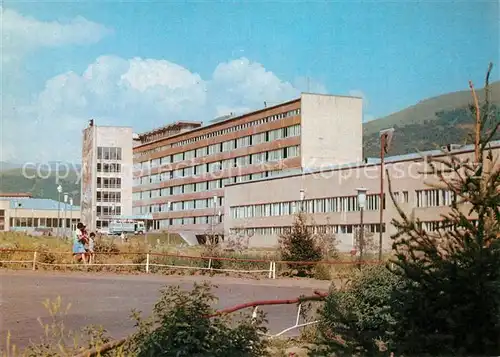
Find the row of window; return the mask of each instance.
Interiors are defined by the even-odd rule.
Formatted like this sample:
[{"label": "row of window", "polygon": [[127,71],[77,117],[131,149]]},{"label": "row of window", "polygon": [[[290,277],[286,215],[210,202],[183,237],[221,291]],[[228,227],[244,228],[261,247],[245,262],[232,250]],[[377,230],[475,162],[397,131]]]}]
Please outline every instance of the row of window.
[{"label": "row of window", "polygon": [[[134,159],[137,159],[143,156],[158,152],[174,147],[178,147],[183,146],[194,143],[199,141],[218,136],[238,131],[243,130],[250,127],[264,124],[270,122],[283,119],[287,117],[296,116],[300,114],[300,108],[295,110],[289,111],[282,113],[270,116],[250,122],[233,126],[229,128],[223,129],[209,133],[193,138],[180,141],[172,144],[168,144],[151,149],[134,153]],[[300,125],[298,130],[300,131]]]},{"label": "row of window", "polygon": [[204,192],[222,188],[229,184],[261,179],[265,178],[282,176],[293,173],[296,173],[296,170],[291,169],[287,170],[278,170],[268,171],[246,175],[237,176],[196,183],[174,186],[158,189],[149,190],[133,193],[133,201],[153,199],[161,197],[165,197],[187,193]]},{"label": "row of window", "polygon": [[[334,197],[315,199],[308,199],[301,201],[293,201],[273,203],[240,206],[230,207],[230,214],[233,219],[258,217],[279,216],[291,215],[300,211],[311,213],[319,213],[342,212],[358,211],[359,209],[357,196],[344,196],[342,197]],[[380,195],[376,194],[366,195],[365,210],[379,210]]]},{"label": "row of window", "polygon": [[256,165],[274,162],[289,158],[300,157],[300,146],[291,146],[270,151],[262,152],[210,163],[206,163],[194,166],[180,168],[170,171],[166,171],[161,173],[134,178],[134,186],[163,182],[168,180],[186,177],[194,177],[205,174],[211,173],[236,167],[242,168],[251,165]]},{"label": "row of window", "polygon": [[109,178],[105,178],[97,177],[97,188],[121,188],[121,178],[114,178],[116,177]]},{"label": "row of window", "polygon": [[[277,236],[289,233],[291,230],[291,226],[283,226],[279,227],[258,227],[238,228],[230,229],[230,233],[236,235],[241,235],[250,237],[254,235],[261,235],[268,236],[277,235]],[[343,224],[339,225],[326,225],[308,226],[307,228],[310,232],[315,233],[332,234],[353,233],[359,225],[350,224]],[[365,224],[364,226],[366,231],[377,233],[380,231],[380,224]],[[383,224],[383,232],[385,232],[385,224]]]},{"label": "row of window", "polygon": [[427,189],[423,190],[416,190],[416,207],[428,207],[449,206],[456,201],[456,195],[453,191],[438,189]]},{"label": "row of window", "polygon": [[189,217],[177,218],[157,220],[158,229],[164,229],[170,226],[186,225],[199,224],[211,224],[215,225],[220,224],[223,220],[223,215],[215,215],[205,216],[193,217]]},{"label": "row of window", "polygon": [[96,212],[97,216],[106,216],[121,215],[121,206],[101,206],[97,205],[96,208]]},{"label": "row of window", "polygon": [[105,191],[97,191],[97,202],[112,202],[117,203],[121,202],[121,192],[115,192],[109,191],[111,192]]},{"label": "row of window", "polygon": [[215,208],[220,207],[224,205],[224,197],[217,197],[214,201],[214,197],[211,198],[192,200],[173,202],[168,202],[159,204],[155,204],[144,206],[135,206],[133,209],[133,214],[139,215],[142,214],[164,212],[168,212],[183,211],[199,209]]},{"label": "row of window", "polygon": [[122,160],[122,148],[118,147],[98,147],[97,150],[97,159],[100,160]]},{"label": "row of window", "polygon": [[121,171],[121,164],[115,163],[97,163],[97,172],[112,173],[120,173]]},{"label": "row of window", "polygon": [[[32,217],[17,217],[15,218],[10,218],[10,227],[43,228],[58,228],[58,218],[48,218],[40,217],[36,218]],[[59,227],[66,228],[70,228],[71,221],[70,218],[61,218],[60,221]],[[79,219],[74,218],[76,219],[72,219],[73,222],[73,226],[79,222]]]}]

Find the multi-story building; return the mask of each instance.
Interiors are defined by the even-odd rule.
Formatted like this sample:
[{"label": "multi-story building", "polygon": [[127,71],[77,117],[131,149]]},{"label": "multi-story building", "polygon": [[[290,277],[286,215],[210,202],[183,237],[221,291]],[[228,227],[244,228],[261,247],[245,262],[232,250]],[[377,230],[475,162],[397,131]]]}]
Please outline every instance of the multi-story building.
[{"label": "multi-story building", "polygon": [[132,215],[132,200],[133,162],[132,158],[133,136],[132,127],[96,126],[92,119],[88,127],[83,130],[82,175],[81,216],[82,220],[91,230],[100,229],[107,227],[112,216],[123,216]]},{"label": "multi-story building", "polygon": [[[371,162],[355,163],[321,170],[314,170],[284,177],[268,178],[257,181],[241,183],[233,183],[225,187],[225,211],[224,230],[229,236],[238,235],[248,238],[250,246],[268,247],[277,246],[278,237],[292,226],[295,214],[302,209],[314,229],[335,234],[340,242],[339,248],[344,251],[350,251],[354,246],[354,232],[360,225],[360,209],[358,203],[357,188],[366,188],[366,202],[364,210],[364,228],[374,234],[375,243],[379,241],[380,225],[380,159]],[[427,158],[431,156],[445,158],[443,151],[435,150],[418,154],[411,154],[386,158],[385,160],[394,196],[399,205],[408,215],[420,220],[424,229],[433,231],[440,228],[441,214],[446,213],[455,196],[449,191],[428,185],[437,182],[437,178],[429,174],[422,174],[429,170]],[[382,234],[384,250],[390,249],[390,236],[397,231],[391,223],[394,218],[400,218],[398,212],[389,195],[389,180],[385,178],[384,183]],[[463,160],[474,158],[474,146],[466,146],[458,148],[452,144],[456,154]],[[500,159],[500,141],[490,143],[494,157]]]},{"label": "multi-story building", "polygon": [[362,99],[354,97],[302,94],[300,98],[281,104],[242,115],[220,118],[205,126],[201,123],[183,122],[175,123],[139,136],[134,147],[134,164],[135,168],[133,195],[134,214],[153,214],[155,229],[167,229],[181,233],[187,241],[193,241],[198,236],[214,230],[222,231],[225,209],[224,187],[230,184],[278,176],[313,168],[359,161],[362,157]]}]

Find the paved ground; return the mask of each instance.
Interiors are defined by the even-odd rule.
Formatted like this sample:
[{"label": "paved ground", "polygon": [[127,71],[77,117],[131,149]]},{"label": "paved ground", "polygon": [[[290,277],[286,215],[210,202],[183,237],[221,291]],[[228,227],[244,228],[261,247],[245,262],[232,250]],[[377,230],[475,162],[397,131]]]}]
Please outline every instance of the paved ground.
[{"label": "paved ground", "polygon": [[[291,299],[303,295],[312,295],[315,289],[328,291],[328,282],[287,280],[247,280],[232,278],[180,277],[152,275],[117,275],[105,274],[101,275],[82,273],[54,273],[40,272],[0,271],[1,292],[0,299],[0,349],[5,346],[7,331],[11,331],[11,341],[19,347],[24,346],[32,339],[38,339],[43,332],[37,320],[38,317],[47,318],[48,313],[41,303],[46,299],[53,299],[60,295],[64,305],[71,302],[72,306],[65,321],[68,328],[77,329],[89,324],[103,325],[114,338],[121,338],[134,331],[133,322],[129,319],[130,311],[134,308],[149,314],[159,295],[159,289],[166,285],[179,285],[185,289],[190,289],[195,281],[209,280],[218,286],[216,294],[219,298],[218,309],[256,300],[279,299]],[[294,324],[296,308],[293,304],[267,307],[270,332],[276,333]]]}]

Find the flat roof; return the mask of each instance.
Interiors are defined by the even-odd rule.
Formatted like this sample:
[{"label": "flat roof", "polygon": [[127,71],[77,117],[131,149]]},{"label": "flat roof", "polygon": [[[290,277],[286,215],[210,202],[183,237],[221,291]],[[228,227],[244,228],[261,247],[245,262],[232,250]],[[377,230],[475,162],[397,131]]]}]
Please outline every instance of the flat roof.
[{"label": "flat roof", "polygon": [[291,104],[295,102],[300,101],[300,97],[292,100],[286,101],[275,105],[263,108],[242,114],[228,118],[228,119],[209,124],[193,129],[189,131],[176,134],[164,138],[160,138],[146,143],[135,146],[134,149],[135,150],[144,146],[150,145],[161,141],[173,139],[177,138],[183,135],[195,133],[195,132],[223,125],[229,122],[235,121],[243,118],[247,116],[253,115],[259,113],[286,105]]},{"label": "flat roof", "polygon": [[[64,211],[64,202],[59,202],[55,200],[43,198],[16,197],[2,197],[0,200],[5,201],[10,201],[10,208],[13,209],[17,208],[21,209],[44,210],[58,210],[58,203],[60,209]],[[80,211],[80,206],[73,205],[72,207],[68,204],[66,204],[66,211]]]},{"label": "flat roof", "polygon": [[[266,181],[292,177],[296,177],[306,175],[310,175],[325,172],[331,172],[349,168],[357,168],[380,165],[381,161],[380,158],[367,158],[367,162],[357,162],[327,166],[320,169],[304,169],[299,173],[287,172],[283,172],[283,174],[249,181],[230,183],[226,184],[225,187],[249,184]],[[445,156],[447,153],[440,150],[427,150],[427,151],[384,157],[384,163],[387,164],[401,162],[412,160],[423,159],[424,157],[435,156]],[[461,154],[475,151],[475,145],[471,144],[469,145],[465,145],[458,149],[452,151],[453,154]],[[489,147],[491,149],[500,147],[500,140],[499,140],[489,142]]]},{"label": "flat roof", "polygon": [[0,193],[0,198],[20,198],[22,197],[29,198],[33,197],[31,193],[17,192],[13,192],[11,193]]}]

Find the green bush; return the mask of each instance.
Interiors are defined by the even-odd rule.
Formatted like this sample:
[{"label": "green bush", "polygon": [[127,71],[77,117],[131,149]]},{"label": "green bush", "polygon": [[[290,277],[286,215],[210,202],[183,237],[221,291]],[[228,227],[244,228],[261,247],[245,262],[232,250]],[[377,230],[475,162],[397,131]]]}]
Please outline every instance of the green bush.
[{"label": "green bush", "polygon": [[183,291],[178,287],[168,287],[162,291],[161,297],[154,307],[152,316],[145,321],[137,312],[133,313],[138,330],[130,340],[125,347],[129,355],[139,357],[162,356],[180,357],[184,356],[195,357],[230,357],[237,356],[246,357],[266,356],[266,343],[262,335],[267,330],[262,325],[264,321],[263,315],[259,315],[256,319],[246,318],[231,322],[227,317],[207,317],[215,312],[211,307],[216,298],[211,292],[209,284],[195,285],[193,291]]},{"label": "green bush", "polygon": [[318,348],[312,356],[324,356],[330,353],[341,353],[341,355],[350,355],[357,354],[373,356],[382,353],[387,347],[391,347],[392,342],[391,331],[397,322],[391,314],[393,291],[401,284],[401,279],[382,266],[365,267],[360,271],[355,272],[348,289],[342,290],[333,287],[320,313],[321,321],[318,328],[319,333]]}]

